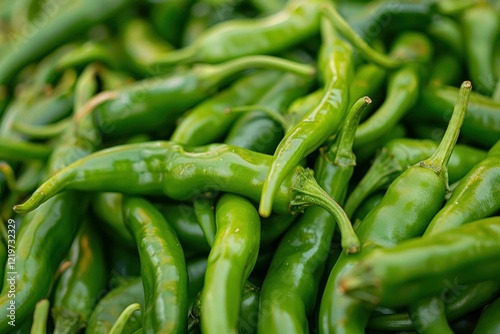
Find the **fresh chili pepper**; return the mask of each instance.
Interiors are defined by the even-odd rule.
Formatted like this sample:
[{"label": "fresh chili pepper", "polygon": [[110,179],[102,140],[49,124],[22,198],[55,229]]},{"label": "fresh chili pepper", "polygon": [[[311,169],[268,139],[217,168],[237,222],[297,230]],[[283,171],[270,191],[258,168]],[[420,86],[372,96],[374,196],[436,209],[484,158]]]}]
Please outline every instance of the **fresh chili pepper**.
[{"label": "fresh chili pepper", "polygon": [[207,257],[201,257],[189,260],[188,259],[187,266],[189,283],[188,286],[188,298],[190,309],[193,304],[197,296],[203,287],[204,281],[207,265]]},{"label": "fresh chili pepper", "polygon": [[108,334],[114,324],[125,307],[133,303],[139,303],[141,306],[141,311],[135,313],[130,317],[125,326],[123,333],[132,333],[142,327],[142,310],[144,310],[144,292],[143,283],[141,277],[137,277],[112,290],[101,299],[90,316],[87,326],[86,333],[91,334]]},{"label": "fresh chili pepper", "polygon": [[[418,140],[405,138],[401,138],[390,141],[379,153],[369,169],[360,182],[351,193],[344,207],[348,217],[352,215],[365,198],[374,192],[386,188],[402,173],[409,167],[424,159],[434,153],[438,146],[436,143],[430,140]],[[486,156],[486,151],[463,145],[456,145],[448,163],[449,182],[452,183],[464,177],[472,168]]]},{"label": "fresh chili pepper", "polygon": [[463,122],[472,85],[467,81],[462,84],[461,91],[452,119],[445,135],[437,150],[428,158],[410,167],[393,182],[380,202],[361,223],[356,230],[362,243],[361,253],[350,256],[341,255],[331,272],[323,294],[319,314],[320,332],[325,333],[335,331],[350,333],[362,333],[371,313],[373,306],[363,301],[344,295],[339,283],[347,271],[379,248],[389,248],[404,240],[421,235],[434,215],[438,212],[444,200],[448,186],[448,179],[447,164],[459,134]]},{"label": "fresh chili pepper", "polygon": [[[314,308],[320,281],[328,255],[330,251],[330,246],[335,229],[335,225],[330,214],[318,207],[313,207],[307,209],[301,217],[283,237],[274,255],[273,260],[263,283],[260,302],[261,308],[259,319],[259,333],[276,333],[287,332],[292,333],[307,332],[308,324],[307,318],[311,315]],[[344,200],[347,190],[347,186],[355,165],[355,158],[352,152],[352,147],[357,126],[364,108],[372,101],[365,97],[356,103],[348,114],[343,126],[332,146],[322,152],[318,158],[315,165],[316,178],[321,186],[336,200],[340,203]]]},{"label": "fresh chili pepper", "polygon": [[260,218],[254,206],[248,200],[236,195],[224,194],[217,203],[216,212],[217,234],[211,251],[209,255],[202,296],[201,315],[201,324],[203,332],[210,333],[227,333],[236,332],[243,288],[255,264],[259,250],[260,232]]},{"label": "fresh chili pepper", "polygon": [[163,39],[176,46],[181,45],[181,38],[183,33],[186,29],[186,20],[190,18],[189,7],[193,5],[194,0],[182,0],[178,1],[163,1],[154,3],[149,9],[150,21],[155,30],[160,34]]},{"label": "fresh chili pepper", "polygon": [[350,84],[349,91],[349,101],[348,105],[352,105],[360,98],[364,96],[373,97],[380,96],[380,92],[387,76],[387,71],[381,67],[377,66],[373,64],[363,64],[358,67]]},{"label": "fresh chili pepper", "polygon": [[424,297],[439,294],[451,284],[471,284],[498,278],[500,271],[498,267],[489,265],[500,255],[500,246],[498,242],[500,217],[491,217],[422,239],[409,240],[393,248],[375,250],[361,262],[343,275],[340,285],[341,290],[354,297],[374,303],[389,306],[407,305],[417,301]]},{"label": "fresh chili pepper", "polygon": [[303,116],[301,120],[287,132],[274,153],[272,163],[263,186],[259,208],[260,216],[267,217],[271,213],[275,194],[285,178],[302,159],[321,145],[337,128],[344,117],[347,106],[346,101],[348,97],[348,84],[353,74],[353,65],[351,60],[352,50],[348,44],[330,31],[331,25],[324,21],[322,28],[328,31],[322,34],[332,38],[325,41],[333,46],[324,46],[325,52],[331,50],[330,55],[322,57],[330,61],[325,65],[324,79],[331,78],[325,86],[324,93],[320,104]]},{"label": "fresh chili pepper", "polygon": [[141,260],[141,273],[143,278],[145,301],[143,316],[143,333],[158,333],[162,332],[177,333],[184,333],[187,325],[187,288],[188,282],[187,271],[183,251],[175,233],[163,216],[153,205],[144,199],[131,197],[133,198],[124,198],[123,203],[125,219],[137,243]]},{"label": "fresh chili pepper", "polygon": [[376,154],[381,151],[384,147],[395,139],[406,138],[408,134],[406,128],[401,125],[396,125],[390,132],[386,133],[372,142],[365,145],[356,149],[355,152],[357,158],[357,162],[360,164],[369,162],[376,158]]},{"label": "fresh chili pepper", "polygon": [[[236,120],[224,141],[224,143],[249,149],[255,151],[268,154],[272,154],[283,136],[282,126],[279,124],[267,114],[261,111],[256,110],[245,114]],[[311,86],[312,82],[311,78],[305,78],[289,73],[281,76],[267,92],[257,99],[251,102],[272,110],[275,114],[279,114],[285,111],[289,104],[295,99],[305,94]]]},{"label": "fresh chili pepper", "polygon": [[53,150],[50,146],[43,144],[39,144],[14,140],[7,138],[0,138],[0,159],[11,161],[23,161],[35,159],[46,160],[52,151]]},{"label": "fresh chili pepper", "polygon": [[[500,139],[500,103],[477,93],[471,96],[470,103],[468,109],[468,117],[465,119],[462,131],[463,136],[469,140],[484,147],[489,148]],[[417,119],[422,118],[429,122],[441,123],[447,120],[450,112],[453,108],[453,104],[458,94],[458,89],[453,87],[434,87],[423,90],[417,106],[419,113],[415,114]]]},{"label": "fresh chili pepper", "polygon": [[117,57],[117,53],[120,54],[117,46],[113,45],[112,41],[105,41],[107,42],[101,41],[98,42],[94,41],[88,41],[77,46],[59,59],[56,65],[56,69],[60,71],[71,68],[77,68],[84,67],[92,63],[97,62],[111,68],[123,68],[126,64],[125,60],[121,57]]},{"label": "fresh chili pepper", "polygon": [[106,243],[105,254],[107,262],[107,276],[110,277],[108,285],[111,289],[123,284],[123,281],[139,276],[141,272],[141,264],[137,246],[133,249],[125,247],[122,243],[112,240],[110,240],[111,242]]},{"label": "fresh chili pepper", "polygon": [[196,62],[213,63],[222,62],[244,56],[262,54],[272,54],[288,48],[301,42],[319,31],[320,17],[320,7],[326,1],[322,0],[305,1],[301,0],[295,0],[289,2],[283,9],[272,15],[263,18],[253,19],[236,19],[221,23],[205,31],[191,44],[185,48],[168,53],[156,59],[155,63],[174,65],[180,63],[192,63]]},{"label": "fresh chili pepper", "polygon": [[428,85],[432,87],[437,87],[447,85],[455,85],[459,81],[459,77],[461,73],[461,69],[462,65],[461,61],[455,56],[447,53],[439,56],[437,58],[433,63]]},{"label": "fresh chili pepper", "polygon": [[362,221],[366,218],[370,211],[376,207],[380,202],[384,195],[384,192],[377,192],[366,198],[355,212],[353,221]]},{"label": "fresh chili pepper", "polygon": [[131,0],[120,0],[116,1],[95,2],[97,1],[72,2],[61,7],[60,3],[55,3],[52,9],[54,17],[41,27],[33,30],[32,34],[26,35],[15,34],[15,43],[11,51],[5,55],[0,60],[0,85],[4,85],[9,84],[15,74],[25,66],[31,62],[36,60],[63,43],[73,36],[100,22],[118,12],[126,6],[135,2]]},{"label": "fresh chili pepper", "polygon": [[227,108],[241,105],[245,105],[257,100],[262,96],[264,92],[268,91],[281,75],[278,71],[262,71],[242,78],[220,93],[200,103],[190,111],[182,118],[180,122],[176,127],[170,139],[175,142],[182,144],[194,146],[205,145],[221,139],[226,133],[231,125],[237,117],[237,114],[226,112]]},{"label": "fresh chili pepper", "polygon": [[106,272],[105,268],[103,247],[99,236],[89,222],[85,221],[72,244],[67,260],[71,263],[68,269],[63,272],[55,289],[55,295],[53,305],[53,316],[55,324],[55,333],[72,333],[77,332],[80,328],[85,327],[87,321],[101,292],[105,288],[106,280]]},{"label": "fresh chili pepper", "polygon": [[438,15],[434,15],[431,21],[426,30],[430,36],[437,40],[440,44],[444,45],[447,49],[451,50],[453,54],[456,61],[461,62],[465,52],[463,44],[464,40],[464,36],[462,28],[458,22],[452,18],[446,16]]},{"label": "fresh chili pepper", "polygon": [[466,61],[469,73],[479,92],[488,96],[493,94],[498,79],[492,70],[494,46],[500,29],[500,19],[497,12],[486,2],[479,4],[463,13],[461,20],[464,36],[463,42],[467,53]]},{"label": "fresh chili pepper", "polygon": [[473,334],[491,334],[498,333],[500,329],[500,324],[498,320],[500,316],[500,298],[498,298],[490,304],[484,308],[482,312],[478,322],[474,330]]},{"label": "fresh chili pepper", "polygon": [[30,334],[47,334],[47,323],[49,312],[50,307],[50,303],[48,299],[43,299],[36,304],[34,315],[33,318],[33,323],[31,329]]},{"label": "fresh chili pepper", "polygon": [[[158,141],[154,142],[118,146],[100,151],[87,158],[82,159],[60,173],[54,178],[46,182],[36,190],[28,201],[15,207],[15,211],[21,213],[29,212],[62,190],[76,189],[83,190],[120,192],[132,194],[166,195],[175,200],[187,200],[198,194],[214,190],[231,192],[243,195],[258,202],[264,178],[269,168],[271,157],[240,148],[222,144],[216,144],[205,147],[186,147],[170,142]],[[357,239],[350,223],[340,206],[334,201],[319,187],[308,169],[296,166],[295,170],[286,178],[275,198],[275,211],[282,214],[298,212],[311,205],[319,205],[332,214],[336,219],[344,238],[343,246],[346,252],[357,252]],[[147,165],[143,162],[146,153]],[[162,170],[158,171],[160,165]]]},{"label": "fresh chili pepper", "polygon": [[216,232],[216,227],[214,207],[214,198],[207,198],[203,196],[197,196],[193,201],[194,212],[197,220],[202,230],[206,240],[210,247],[212,247],[215,238]]},{"label": "fresh chili pepper", "polygon": [[[105,102],[94,111],[95,122],[104,134],[110,136],[120,136],[162,129],[168,125],[174,123],[175,119],[188,109],[192,107],[208,96],[228,78],[243,70],[254,67],[265,67],[279,69],[307,76],[313,74],[314,69],[310,66],[268,56],[254,56],[237,59],[218,65],[199,65],[192,69],[162,78],[152,78],[137,82],[117,92],[115,98]],[[171,101],[166,108],[165,101]]]},{"label": "fresh chili pepper", "polygon": [[127,322],[134,312],[139,311],[141,310],[141,306],[137,303],[133,303],[126,307],[120,315],[114,324],[109,333],[110,334],[119,334],[123,333],[125,326]]}]

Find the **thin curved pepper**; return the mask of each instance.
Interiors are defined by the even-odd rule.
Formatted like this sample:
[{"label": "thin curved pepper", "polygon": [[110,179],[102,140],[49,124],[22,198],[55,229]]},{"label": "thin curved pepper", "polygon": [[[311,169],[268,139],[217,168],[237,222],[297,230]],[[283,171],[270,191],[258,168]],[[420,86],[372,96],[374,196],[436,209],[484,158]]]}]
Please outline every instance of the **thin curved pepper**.
[{"label": "thin curved pepper", "polygon": [[237,329],[242,294],[244,285],[254,267],[259,249],[260,237],[260,218],[252,203],[242,197],[231,194],[224,194],[217,203],[216,212],[217,234],[211,251],[209,255],[202,296],[201,315],[201,326],[204,333],[235,333]]},{"label": "thin curved pepper", "polygon": [[88,221],[84,221],[75,239],[68,255],[68,260],[72,264],[63,272],[55,289],[55,294],[53,304],[52,315],[54,319],[55,327],[54,333],[72,333],[77,332],[80,328],[85,327],[87,321],[101,292],[105,288],[106,282],[106,274],[103,247],[99,236]]},{"label": "thin curved pepper", "polygon": [[201,196],[197,196],[193,201],[194,212],[197,220],[202,230],[206,240],[210,247],[212,247],[215,238],[217,226],[216,225],[214,207],[214,199]]},{"label": "thin curved pepper", "polygon": [[137,243],[141,260],[141,273],[143,278],[145,301],[143,316],[143,333],[184,333],[187,327],[187,314],[188,310],[187,299],[188,279],[184,253],[175,233],[163,216],[153,205],[146,200],[132,197],[123,199],[123,204],[125,220],[131,231]]},{"label": "thin curved pepper", "polygon": [[379,249],[374,251],[361,262],[343,275],[340,285],[341,290],[351,296],[373,303],[391,307],[411,304],[427,296],[439,295],[442,291],[446,291],[450,284],[470,284],[499,278],[500,267],[491,265],[500,255],[500,245],[497,241],[500,237],[500,217],[492,217],[481,220],[426,238],[410,240],[390,249]]},{"label": "thin curved pepper", "polygon": [[109,334],[122,334],[126,325],[127,322],[134,312],[139,311],[141,310],[141,306],[137,303],[133,303],[125,308],[116,321],[110,331]]},{"label": "thin curved pepper", "polygon": [[[308,318],[314,309],[317,294],[325,263],[330,252],[330,247],[335,229],[335,225],[330,214],[320,208],[314,207],[307,209],[298,221],[287,231],[275,252],[272,263],[266,275],[261,292],[260,311],[258,333],[295,333],[308,332]],[[341,204],[345,198],[348,182],[354,170],[355,160],[352,150],[356,128],[364,108],[372,101],[365,97],[359,100],[351,109],[336,139],[330,147],[322,151],[316,162],[315,170],[318,183],[336,200]]]},{"label": "thin curved pepper", "polygon": [[[240,194],[258,202],[264,179],[271,161],[270,156],[223,144],[216,144],[205,147],[186,147],[170,142],[159,141],[146,143],[123,145],[99,151],[86,158],[82,159],[62,171],[39,187],[25,203],[15,206],[14,210],[19,213],[28,213],[60,191],[72,189],[114,192],[122,192],[128,194],[138,194],[164,195],[177,200],[187,200],[198,194],[210,191],[222,191]],[[275,198],[275,212],[280,213],[296,213],[311,205],[317,205],[322,207],[334,216],[345,238],[344,248],[348,253],[357,251],[357,236],[348,232],[353,230],[350,222],[340,206],[319,187],[308,169],[296,165],[295,170],[286,178]],[[122,182],[125,177],[128,182]]]}]

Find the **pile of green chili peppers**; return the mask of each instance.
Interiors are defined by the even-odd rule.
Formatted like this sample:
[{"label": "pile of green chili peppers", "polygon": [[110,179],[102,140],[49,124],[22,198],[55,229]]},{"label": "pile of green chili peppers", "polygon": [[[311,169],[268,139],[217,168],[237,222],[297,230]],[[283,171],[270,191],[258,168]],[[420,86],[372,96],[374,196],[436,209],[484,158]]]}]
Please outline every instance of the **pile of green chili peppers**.
[{"label": "pile of green chili peppers", "polygon": [[43,334],[232,333],[360,333],[500,333],[500,2],[495,0],[84,0],[20,0],[0,2],[0,333]]}]

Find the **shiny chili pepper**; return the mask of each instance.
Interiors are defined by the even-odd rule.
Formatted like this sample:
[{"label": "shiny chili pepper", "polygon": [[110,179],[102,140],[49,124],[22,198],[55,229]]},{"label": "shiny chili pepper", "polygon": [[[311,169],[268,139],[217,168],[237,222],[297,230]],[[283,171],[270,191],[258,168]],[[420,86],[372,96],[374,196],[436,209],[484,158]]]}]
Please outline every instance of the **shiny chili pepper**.
[{"label": "shiny chili pepper", "polygon": [[498,266],[490,266],[500,254],[500,246],[498,242],[500,221],[500,217],[491,217],[438,234],[426,238],[409,240],[393,248],[375,250],[360,263],[344,274],[340,282],[340,289],[351,296],[373,303],[389,306],[407,305],[426,297],[439,294],[451,284],[470,284],[499,278],[500,270]]},{"label": "shiny chili pepper", "polygon": [[224,194],[217,203],[216,214],[217,232],[213,246],[209,255],[202,296],[201,315],[201,326],[204,333],[227,333],[236,332],[238,321],[243,287],[255,264],[259,248],[261,223],[259,215],[251,202],[239,196],[231,194]]},{"label": "shiny chili pepper", "polygon": [[[158,141],[146,143],[123,145],[100,151],[79,161],[42,185],[36,190],[28,201],[15,207],[15,212],[24,213],[31,211],[62,190],[76,189],[83,190],[120,192],[132,194],[166,195],[175,200],[187,200],[196,195],[211,191],[225,191],[243,195],[258,202],[263,181],[271,163],[271,157],[236,147],[222,144],[216,144],[205,147],[186,147],[170,142]],[[295,171],[288,175],[275,198],[275,212],[280,213],[296,213],[311,205],[317,205],[322,207],[334,216],[345,239],[343,246],[346,252],[357,252],[357,236],[348,232],[353,230],[351,224],[341,208],[316,182],[308,169],[296,166]],[[128,182],[122,182],[125,176]],[[147,156],[147,164],[143,163]],[[248,183],[249,178],[253,183]]]},{"label": "shiny chili pepper", "polygon": [[[176,118],[211,94],[218,87],[231,76],[248,68],[259,67],[278,69],[306,76],[314,74],[314,67],[268,56],[252,56],[236,59],[219,65],[198,65],[191,70],[187,70],[162,78],[151,78],[137,82],[116,92],[107,92],[106,94],[115,94],[112,99],[101,104],[93,113],[96,124],[106,136],[121,136],[149,131],[159,130],[169,125],[173,125]],[[165,101],[171,101],[166,106]]]},{"label": "shiny chili pepper", "polygon": [[221,23],[205,31],[191,44],[184,48],[164,55],[155,59],[155,63],[174,65],[180,63],[192,63],[196,62],[213,63],[222,62],[239,57],[261,54],[273,54],[288,48],[301,42],[319,31],[320,17],[320,8],[325,0],[314,0],[310,1],[300,0],[292,0],[283,9],[272,15],[257,19],[236,19]]},{"label": "shiny chili pepper", "polygon": [[[424,159],[434,153],[438,146],[438,144],[430,140],[420,140],[405,138],[399,138],[391,141],[383,147],[376,157],[370,168],[365,174],[359,183],[351,193],[344,207],[344,209],[349,217],[353,214],[359,205],[371,194],[376,191],[386,188],[400,175],[409,167]],[[449,160],[448,165],[449,182],[452,183],[458,180],[467,174],[473,166],[482,160],[486,155],[486,151],[463,145],[456,145]]]},{"label": "shiny chili pepper", "polygon": [[155,29],[163,38],[165,40],[177,46],[181,44],[181,39],[183,32],[187,29],[185,21],[191,17],[193,13],[189,13],[189,7],[193,5],[193,0],[180,0],[176,1],[162,1],[153,3],[149,11],[151,24]]},{"label": "shiny chili pepper", "polygon": [[[272,262],[263,284],[261,294],[259,324],[259,333],[303,332],[308,326],[308,318],[313,311],[324,266],[330,251],[330,246],[335,229],[335,225],[330,214],[318,207],[313,207],[307,209],[297,222],[287,231],[275,252]],[[342,203],[346,195],[348,182],[354,170],[355,160],[352,150],[356,128],[363,110],[371,101],[365,97],[356,103],[349,113],[336,139],[328,149],[322,150],[320,155],[316,162],[315,171],[318,182],[337,202]]]},{"label": "shiny chili pepper", "polygon": [[243,77],[234,83],[227,89],[218,94],[211,97],[200,103],[187,113],[176,127],[170,139],[175,142],[182,144],[193,146],[206,145],[223,138],[226,133],[234,122],[238,115],[234,113],[227,113],[227,108],[249,104],[259,99],[265,92],[269,90],[282,74],[276,71],[263,71]]},{"label": "shiny chili pepper", "polygon": [[336,331],[351,333],[363,333],[373,306],[363,301],[352,298],[344,294],[339,285],[344,273],[368,256],[377,248],[389,248],[404,240],[418,236],[422,234],[434,215],[439,211],[444,200],[448,186],[448,174],[446,166],[458,137],[465,115],[467,104],[472,87],[471,83],[466,81],[462,84],[461,91],[452,119],[444,137],[436,151],[428,158],[410,167],[393,182],[379,204],[369,213],[356,230],[362,243],[361,253],[350,256],[341,255],[331,272],[323,294],[319,316],[320,332],[325,333]]},{"label": "shiny chili pepper", "polygon": [[210,247],[212,247],[215,238],[216,232],[216,227],[214,207],[214,198],[207,198],[203,196],[197,196],[193,201],[194,213],[197,221],[202,230],[206,240]]},{"label": "shiny chili pepper", "polygon": [[187,292],[188,280],[184,254],[177,237],[175,233],[163,216],[153,205],[144,199],[131,197],[133,198],[125,198],[123,203],[125,219],[137,243],[141,260],[141,273],[143,278],[145,301],[143,316],[143,333],[159,333],[163,332],[176,333],[184,333],[187,325]]},{"label": "shiny chili pepper", "polygon": [[500,323],[498,320],[500,316],[500,298],[498,298],[490,304],[484,308],[474,330],[473,334],[492,334],[497,333],[500,329]]},{"label": "shiny chili pepper", "polygon": [[61,333],[76,332],[79,328],[85,327],[87,321],[101,292],[105,288],[106,280],[106,275],[103,246],[99,236],[91,225],[89,221],[85,221],[72,244],[67,260],[70,262],[70,266],[63,272],[55,289],[55,295],[53,305],[53,314],[55,325],[55,333]]}]

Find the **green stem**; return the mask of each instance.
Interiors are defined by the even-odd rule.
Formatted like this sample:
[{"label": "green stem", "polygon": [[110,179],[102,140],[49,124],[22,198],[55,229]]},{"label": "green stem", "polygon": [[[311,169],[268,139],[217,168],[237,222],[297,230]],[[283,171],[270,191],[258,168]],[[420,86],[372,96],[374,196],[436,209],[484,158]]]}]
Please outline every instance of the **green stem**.
[{"label": "green stem", "polygon": [[33,323],[30,333],[33,334],[43,334],[47,332],[47,322],[49,310],[50,303],[47,299],[43,299],[37,303],[34,314]]},{"label": "green stem", "polygon": [[368,45],[349,25],[335,9],[332,5],[325,4],[323,8],[323,13],[345,38],[368,60],[382,67],[392,69],[396,69],[410,62],[408,59],[393,59],[385,55],[380,53]]},{"label": "green stem", "polygon": [[452,152],[460,133],[460,130],[466,115],[467,107],[470,95],[472,89],[472,85],[470,81],[466,81],[462,83],[454,109],[452,116],[444,136],[437,149],[430,158],[421,162],[420,166],[434,170],[443,180],[448,188],[448,174],[447,165]]},{"label": "green stem", "polygon": [[110,334],[119,334],[123,333],[124,328],[131,315],[135,312],[139,310],[140,310],[140,304],[136,303],[133,303],[125,308],[125,309],[120,315],[114,324],[109,333]]},{"label": "green stem", "polygon": [[200,65],[202,73],[200,76],[205,83],[207,89],[216,86],[226,78],[241,71],[251,68],[259,68],[280,70],[304,76],[314,76],[316,69],[312,66],[272,56],[247,56],[228,61],[222,64],[214,65]]},{"label": "green stem", "polygon": [[216,229],[216,225],[214,212],[213,207],[213,201],[204,197],[197,197],[193,202],[195,215],[199,224],[210,247],[212,247],[215,239]]},{"label": "green stem", "polygon": [[265,113],[269,117],[281,125],[285,131],[285,134],[292,126],[292,124],[289,124],[283,115],[276,111],[272,109],[262,105],[250,105],[246,106],[230,107],[225,110],[229,113],[243,113],[255,111],[260,111]]},{"label": "green stem", "polygon": [[328,211],[336,220],[341,233],[341,244],[346,253],[350,254],[359,252],[360,246],[360,242],[353,229],[353,227],[348,217],[340,205],[325,192],[318,184],[315,180],[310,170],[306,169],[297,176],[291,189],[290,212],[294,213],[302,211],[307,207],[313,205],[319,206]]},{"label": "green stem", "polygon": [[71,123],[71,119],[64,119],[56,123],[41,126],[39,125],[34,125],[21,122],[14,122],[11,127],[16,131],[31,138],[36,139],[48,139],[56,137],[62,134],[68,127]]}]

